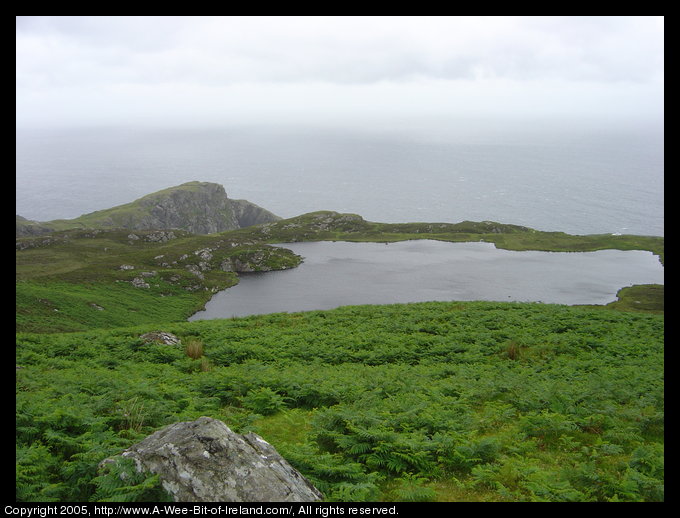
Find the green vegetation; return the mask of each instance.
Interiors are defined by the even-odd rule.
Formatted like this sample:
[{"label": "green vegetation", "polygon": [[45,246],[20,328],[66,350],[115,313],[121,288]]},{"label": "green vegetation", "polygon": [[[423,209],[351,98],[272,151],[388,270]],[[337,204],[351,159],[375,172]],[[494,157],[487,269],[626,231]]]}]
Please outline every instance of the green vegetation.
[{"label": "green vegetation", "polygon": [[95,231],[60,231],[48,236],[17,239],[16,276],[16,325],[18,331],[50,332],[69,331],[184,320],[203,307],[214,293],[238,283],[237,271],[275,270],[296,267],[302,259],[288,250],[229,237],[229,233],[200,236],[180,231]]},{"label": "green vegetation", "polygon": [[[17,216],[17,232],[26,233],[52,231],[60,231],[78,229],[146,228],[146,226],[139,227],[138,225],[147,220],[154,220],[154,214],[173,197],[184,196],[195,203],[204,190],[211,186],[222,188],[218,185],[195,181],[164,189],[147,195],[132,202],[114,207],[85,214],[73,219],[61,219],[44,222],[33,221]],[[193,214],[191,220],[199,220],[205,212],[204,206],[202,215],[200,203],[193,207],[191,203],[189,209]],[[231,209],[225,205],[222,215],[226,221],[232,217]],[[192,200],[193,195],[196,199]]]},{"label": "green vegetation", "polygon": [[320,211],[289,219],[239,230],[234,234],[273,243],[322,240],[385,242],[415,239],[432,239],[455,242],[483,241],[493,243],[499,248],[518,251],[531,250],[563,252],[577,252],[609,249],[632,250],[648,250],[659,256],[662,263],[664,259],[664,238],[655,236],[597,234],[591,235],[572,235],[561,232],[546,232],[520,226],[504,224],[488,221],[481,222],[439,223],[417,223],[395,224],[368,222],[353,214],[340,214],[328,211]]},{"label": "green vegetation", "polygon": [[618,300],[607,305],[608,307],[623,311],[629,311],[658,313],[663,314],[664,310],[664,285],[636,285],[630,287],[622,288],[617,294]]},{"label": "green vegetation", "polygon": [[[606,306],[565,306],[540,304],[460,302],[348,307],[332,310],[186,323],[215,292],[238,283],[238,272],[297,267],[300,257],[269,244],[305,240],[392,241],[410,239],[494,242],[498,247],[519,250],[585,251],[609,248],[650,250],[663,260],[664,238],[648,236],[575,236],[489,222],[387,224],[367,222],[357,215],[320,212],[219,234],[195,235],[183,231],[71,230],[17,239],[16,281],[16,501],[141,501],[167,498],[156,477],[139,474],[123,463],[99,464],[165,425],[206,415],[223,421],[238,432],[254,431],[262,436],[333,501],[659,501],[664,499],[663,285],[634,286],[620,290],[619,300]],[[140,335],[161,329],[178,335],[183,343],[172,346],[145,342]]]},{"label": "green vegetation", "polygon": [[239,432],[254,430],[274,445],[289,461],[325,493],[328,500],[593,501],[663,501],[664,465],[663,316],[603,309],[520,303],[457,302],[345,307],[335,310],[168,324],[162,328],[181,337],[183,344],[172,346],[144,342],[139,335],[159,328],[150,325],[73,333],[17,334],[17,499],[21,501],[50,500],[118,500],[160,498],[157,481],[150,478],[117,479],[98,469],[99,463],[164,425],[205,415],[220,419]]},{"label": "green vegetation", "polygon": [[[232,286],[239,281],[235,272],[284,269],[297,266],[301,259],[291,252],[267,244],[314,240],[391,241],[414,239],[435,239],[447,241],[492,241],[497,247],[515,250],[586,251],[610,248],[648,250],[658,255],[663,263],[664,241],[663,237],[597,235],[577,236],[553,232],[540,232],[529,228],[492,222],[445,224],[412,223],[408,224],[388,224],[367,222],[358,215],[321,211],[271,223],[209,235],[195,235],[182,231],[74,230],[51,233],[43,236],[17,239],[17,330],[36,332],[72,331],[148,323],[184,320],[202,308],[216,291]],[[638,308],[619,304],[620,309],[642,309],[651,307],[647,301],[654,299],[653,308],[663,308],[663,293],[658,297],[659,286],[637,287]],[[127,265],[135,268],[120,270]],[[131,284],[137,278],[138,286]]]}]

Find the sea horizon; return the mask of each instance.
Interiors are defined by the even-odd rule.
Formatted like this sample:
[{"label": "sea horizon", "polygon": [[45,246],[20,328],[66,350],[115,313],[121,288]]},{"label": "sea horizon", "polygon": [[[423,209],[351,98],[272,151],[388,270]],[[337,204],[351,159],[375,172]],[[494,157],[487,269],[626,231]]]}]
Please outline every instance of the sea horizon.
[{"label": "sea horizon", "polygon": [[368,220],[392,223],[420,221],[425,222],[493,221],[527,226],[539,230],[584,234],[614,233],[663,236],[663,126],[585,124],[550,121],[455,123],[422,123],[409,126],[381,125],[360,129],[300,125],[155,128],[151,127],[17,128],[16,152],[16,214],[36,221],[67,219],[130,202],[149,193],[193,180],[223,184],[230,199],[246,199],[284,218],[320,210],[356,213]]}]

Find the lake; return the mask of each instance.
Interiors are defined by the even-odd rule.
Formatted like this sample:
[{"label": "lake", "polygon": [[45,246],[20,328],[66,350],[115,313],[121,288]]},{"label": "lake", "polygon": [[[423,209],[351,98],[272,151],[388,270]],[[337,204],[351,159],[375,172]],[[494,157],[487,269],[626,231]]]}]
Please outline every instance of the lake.
[{"label": "lake", "polygon": [[297,268],[283,271],[242,274],[238,285],[216,294],[206,305],[206,309],[195,314],[189,320],[224,318],[271,313],[330,309],[346,305],[400,303],[455,300],[518,301],[566,304],[604,304],[614,301],[619,288],[636,284],[664,284],[664,270],[657,256],[647,251],[629,251],[611,250],[577,253],[526,251],[521,252],[497,249],[490,242],[452,243],[429,240],[414,240],[394,243],[311,242],[279,244],[304,257],[304,262]]}]

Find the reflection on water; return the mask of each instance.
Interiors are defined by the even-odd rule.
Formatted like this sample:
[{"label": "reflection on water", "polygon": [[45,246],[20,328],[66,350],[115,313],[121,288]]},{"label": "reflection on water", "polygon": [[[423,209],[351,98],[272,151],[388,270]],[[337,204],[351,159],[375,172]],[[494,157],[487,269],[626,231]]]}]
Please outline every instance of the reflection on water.
[{"label": "reflection on water", "polygon": [[222,318],[279,312],[291,312],[334,308],[342,305],[397,303],[452,300],[525,301],[566,304],[604,304],[616,300],[616,293],[620,288],[634,284],[664,284],[663,266],[651,252],[610,250],[579,253],[564,253],[529,251],[520,252],[497,249],[490,243],[451,243],[429,240],[418,240],[386,244],[378,243],[323,242],[291,243],[281,245],[304,257],[304,263],[294,270],[243,274],[239,284],[215,295],[206,305],[206,309],[193,315],[190,320]]}]

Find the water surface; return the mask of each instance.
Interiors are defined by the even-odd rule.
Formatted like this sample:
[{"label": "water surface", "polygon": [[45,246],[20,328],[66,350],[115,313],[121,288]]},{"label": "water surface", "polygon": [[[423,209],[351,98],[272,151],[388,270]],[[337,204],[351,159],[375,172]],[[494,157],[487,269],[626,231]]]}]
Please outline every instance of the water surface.
[{"label": "water surface", "polygon": [[270,313],[330,309],[345,305],[399,303],[454,300],[519,301],[570,304],[604,304],[614,301],[620,288],[634,284],[664,284],[664,270],[657,257],[648,251],[607,250],[579,253],[525,251],[521,252],[498,249],[491,243],[451,243],[429,240],[419,240],[385,244],[377,243],[323,242],[290,243],[281,245],[304,257],[304,262],[297,268],[283,271],[243,274],[239,284],[215,295],[206,305],[206,309],[193,315],[190,320],[222,318]]},{"label": "water surface", "polygon": [[544,124],[476,125],[468,121],[454,121],[439,128],[429,124],[420,130],[406,124],[398,132],[291,128],[155,129],[127,128],[18,131],[16,137],[16,211],[21,216],[42,221],[67,218],[129,202],[153,192],[193,180],[221,183],[230,197],[247,199],[286,219],[319,209],[355,213],[370,221],[398,223],[418,221],[423,222],[495,221],[572,234],[619,233],[664,236],[664,181],[663,128],[638,127],[596,128],[561,123]]}]

